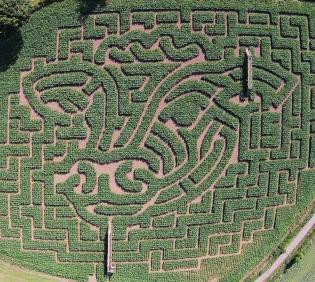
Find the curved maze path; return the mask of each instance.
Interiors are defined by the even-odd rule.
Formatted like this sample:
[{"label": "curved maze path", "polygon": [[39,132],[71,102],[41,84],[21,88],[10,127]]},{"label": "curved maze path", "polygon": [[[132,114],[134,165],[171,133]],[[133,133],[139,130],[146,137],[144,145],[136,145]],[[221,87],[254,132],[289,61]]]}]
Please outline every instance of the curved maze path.
[{"label": "curved maze path", "polygon": [[[59,266],[46,271],[67,276],[75,275],[58,272],[64,264],[81,270],[83,278],[104,280],[107,226],[110,222],[113,227],[113,260],[119,273],[134,267],[149,275],[177,273],[193,270],[202,271],[202,263],[211,263],[212,259],[241,255],[245,246],[255,243],[256,234],[273,231],[278,210],[295,206],[298,197],[301,173],[313,169],[315,162],[314,146],[315,90],[315,31],[310,14],[287,13],[275,10],[228,10],[204,6],[166,9],[161,5],[162,9],[121,8],[88,15],[82,24],[60,26],[55,35],[55,57],[34,57],[20,71],[20,91],[1,98],[0,168],[1,240],[19,241],[21,253],[51,254]],[[252,49],[254,90],[247,98],[244,84],[245,48]]]}]

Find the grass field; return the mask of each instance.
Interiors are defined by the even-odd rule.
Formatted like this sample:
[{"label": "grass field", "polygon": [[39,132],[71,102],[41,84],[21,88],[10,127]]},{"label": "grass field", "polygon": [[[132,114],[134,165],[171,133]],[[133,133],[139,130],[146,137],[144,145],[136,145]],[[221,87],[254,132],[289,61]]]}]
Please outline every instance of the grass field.
[{"label": "grass field", "polygon": [[302,282],[300,281],[307,282],[311,282],[315,281],[315,232],[313,232],[311,238],[307,238],[307,242],[302,246],[299,252],[303,253],[302,259],[300,259],[297,263],[293,264],[290,268],[286,270],[286,272],[276,279],[272,280],[278,282]]},{"label": "grass field", "polygon": [[31,5],[34,7],[38,6],[38,4],[42,2],[42,0],[30,0]]},{"label": "grass field", "polygon": [[[288,0],[284,3],[253,1],[186,1],[164,0],[159,1],[121,0],[91,7],[74,0],[64,0],[46,6],[33,14],[30,21],[6,44],[1,43],[0,106],[0,255],[29,269],[79,281],[97,278],[98,282],[106,280],[108,255],[111,255],[117,271],[111,278],[112,282],[196,281],[201,282],[216,279],[224,281],[239,281],[276,248],[315,198],[315,20],[315,5]],[[112,248],[108,246],[108,225],[113,229]],[[14,42],[18,48],[8,48]]]},{"label": "grass field", "polygon": [[0,261],[0,281],[11,282],[65,282],[66,280],[56,278],[48,277],[47,275],[41,274],[28,270],[17,267],[7,263],[3,261]]}]

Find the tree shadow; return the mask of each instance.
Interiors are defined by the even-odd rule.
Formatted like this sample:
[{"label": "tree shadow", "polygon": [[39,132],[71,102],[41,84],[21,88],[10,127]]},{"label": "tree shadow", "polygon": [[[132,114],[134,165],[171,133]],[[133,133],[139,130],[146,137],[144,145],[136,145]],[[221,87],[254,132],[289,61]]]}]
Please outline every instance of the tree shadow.
[{"label": "tree shadow", "polygon": [[83,19],[90,14],[94,12],[97,12],[102,11],[102,10],[107,4],[105,0],[78,0],[79,4],[78,11],[80,15],[81,15]]},{"label": "tree shadow", "polygon": [[15,28],[11,27],[13,28],[7,29],[5,33],[0,34],[0,55],[1,53],[0,60],[0,72],[2,72],[6,70],[12,65],[15,63],[18,57],[19,53],[23,46],[23,40],[19,28]]},{"label": "tree shadow", "polygon": [[[0,25],[0,30],[2,30],[0,33],[0,72],[6,71],[7,69],[15,63],[23,46],[23,39],[19,27],[1,27]],[[79,3],[78,8],[78,13],[80,14],[80,18],[84,21],[85,18],[90,14],[94,12],[102,11],[107,4],[105,0],[78,0]],[[41,3],[38,8],[39,9],[54,2],[55,1],[47,0]]]}]

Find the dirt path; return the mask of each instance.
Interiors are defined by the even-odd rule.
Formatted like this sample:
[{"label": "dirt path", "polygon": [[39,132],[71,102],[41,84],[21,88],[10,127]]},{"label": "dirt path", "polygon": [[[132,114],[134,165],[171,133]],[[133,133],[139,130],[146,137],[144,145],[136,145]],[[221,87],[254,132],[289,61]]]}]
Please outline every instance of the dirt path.
[{"label": "dirt path", "polygon": [[280,255],[269,269],[260,276],[256,281],[257,282],[262,282],[267,281],[267,280],[276,270],[276,269],[280,267],[288,257],[297,247],[301,242],[307,235],[315,226],[315,213],[310,220],[306,223],[302,229],[292,241],[288,246],[283,254]]}]

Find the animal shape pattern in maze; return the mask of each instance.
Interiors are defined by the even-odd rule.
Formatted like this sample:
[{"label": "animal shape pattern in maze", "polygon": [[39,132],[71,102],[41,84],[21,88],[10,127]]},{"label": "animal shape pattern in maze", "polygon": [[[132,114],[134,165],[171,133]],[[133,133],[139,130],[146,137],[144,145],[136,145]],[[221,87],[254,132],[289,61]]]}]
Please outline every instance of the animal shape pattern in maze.
[{"label": "animal shape pattern in maze", "polygon": [[[202,261],[216,257],[241,254],[243,245],[253,242],[255,233],[273,230],[278,209],[296,204],[300,172],[315,166],[314,144],[315,82],[314,40],[309,33],[309,15],[280,14],[263,12],[243,12],[218,10],[194,10],[187,14],[175,9],[166,11],[153,11],[108,12],[88,15],[81,26],[62,27],[56,33],[56,56],[54,61],[44,57],[32,59],[31,68],[22,69],[20,76],[20,92],[1,100],[0,116],[3,129],[0,134],[0,161],[1,239],[20,239],[23,252],[38,251],[53,251],[58,263],[83,263],[93,266],[97,272],[104,268],[104,242],[109,222],[113,227],[113,258],[118,271],[127,264],[143,264],[151,272],[180,271],[200,269]],[[245,48],[252,50],[254,90],[249,97],[245,97],[244,73]]]}]

